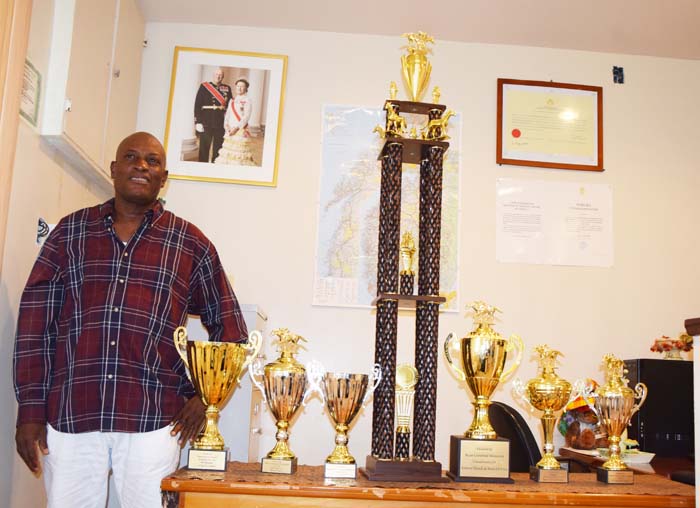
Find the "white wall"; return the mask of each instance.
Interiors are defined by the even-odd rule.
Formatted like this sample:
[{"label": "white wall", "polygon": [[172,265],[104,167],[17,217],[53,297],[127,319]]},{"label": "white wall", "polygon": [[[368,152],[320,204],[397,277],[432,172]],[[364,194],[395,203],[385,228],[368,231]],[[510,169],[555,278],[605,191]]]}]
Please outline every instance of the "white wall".
[{"label": "white wall", "polygon": [[[681,332],[684,319],[698,314],[697,295],[692,289],[699,279],[697,220],[694,198],[700,186],[696,121],[700,112],[696,84],[700,76],[700,62],[548,49],[437,41],[434,50],[432,84],[442,87],[442,102],[463,114],[461,183],[460,300],[484,299],[505,311],[497,328],[503,334],[520,333],[530,353],[535,345],[546,342],[565,353],[560,372],[565,378],[600,377],[599,362],[605,352],[627,358],[655,357],[648,349],[656,336]],[[321,107],[329,103],[381,107],[391,80],[399,81],[402,38],[233,27],[150,23],[147,27],[148,47],[144,54],[138,127],[163,137],[173,49],[176,45],[289,55],[277,189],[171,180],[165,196],[168,208],[199,225],[215,242],[227,268],[234,276],[240,301],[259,304],[269,314],[269,330],[283,325],[309,338],[308,352],[301,355],[302,362],[316,357],[331,367],[367,371],[373,360],[374,315],[368,310],[311,306],[320,168]],[[502,264],[495,261],[495,182],[498,177],[609,184],[613,187],[615,263],[612,269]],[[496,79],[500,77],[568,82],[604,86],[605,173],[500,166],[495,165]],[[439,368],[436,453],[443,465],[447,465],[449,435],[463,432],[471,420],[470,396],[451,378],[441,357]],[[291,428],[291,445],[303,464],[320,464],[331,450],[334,434],[317,401],[312,403]],[[350,450],[362,464],[370,449],[371,411],[362,412],[350,434]],[[412,317],[399,318],[399,361],[412,361]],[[473,327],[462,315],[443,315],[439,321],[441,342],[451,329],[464,334]],[[516,376],[527,381],[537,370],[528,353]],[[612,65],[624,66],[627,82],[623,85],[612,84]],[[510,385],[498,388],[493,398],[511,402]],[[537,436],[541,435],[538,418],[529,418]]]}]

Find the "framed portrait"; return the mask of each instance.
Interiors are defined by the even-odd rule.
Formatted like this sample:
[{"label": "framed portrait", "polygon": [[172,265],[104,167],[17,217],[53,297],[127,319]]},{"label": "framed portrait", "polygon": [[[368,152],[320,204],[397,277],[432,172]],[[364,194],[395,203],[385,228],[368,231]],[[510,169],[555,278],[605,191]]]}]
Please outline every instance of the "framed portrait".
[{"label": "framed portrait", "polygon": [[603,171],[603,96],[602,87],[563,83],[506,79],[498,79],[497,106],[497,163],[563,169]]},{"label": "framed portrait", "polygon": [[169,178],[266,186],[276,186],[287,63],[287,56],[201,48],[175,47],[173,62],[169,102],[164,141],[168,162]]}]

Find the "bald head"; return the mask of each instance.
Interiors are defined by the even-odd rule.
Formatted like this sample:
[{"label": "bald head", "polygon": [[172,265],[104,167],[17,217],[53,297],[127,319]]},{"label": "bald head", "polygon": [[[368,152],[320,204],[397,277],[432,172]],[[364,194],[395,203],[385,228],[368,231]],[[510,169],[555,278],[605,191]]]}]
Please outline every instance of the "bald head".
[{"label": "bald head", "polygon": [[140,142],[146,142],[155,149],[157,147],[161,156],[163,169],[166,167],[166,157],[164,148],[158,138],[147,132],[143,131],[139,131],[131,134],[123,139],[118,146],[116,154],[118,159],[119,153],[127,146],[136,141]]}]

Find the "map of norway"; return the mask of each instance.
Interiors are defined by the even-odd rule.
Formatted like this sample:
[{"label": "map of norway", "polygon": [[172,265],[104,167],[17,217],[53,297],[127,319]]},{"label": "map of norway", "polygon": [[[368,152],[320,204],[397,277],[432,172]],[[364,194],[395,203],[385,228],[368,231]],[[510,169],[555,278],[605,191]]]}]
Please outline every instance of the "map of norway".
[{"label": "map of norway", "polygon": [[[384,141],[373,130],[376,125],[384,125],[384,111],[380,108],[371,108],[330,105],[324,107],[322,122],[322,149],[318,228],[313,305],[369,307],[376,293],[377,252],[381,164],[377,159]],[[444,161],[443,172],[440,277],[440,294],[448,299],[444,310],[458,310],[458,244],[459,143],[461,131],[461,119],[459,115],[450,120],[448,132],[450,145]],[[419,166],[403,164],[401,207],[401,234],[411,232],[418,247],[419,202]],[[425,121],[425,116],[406,114],[409,131],[413,125],[419,133]],[[413,268],[417,274],[418,260],[416,255]]]}]

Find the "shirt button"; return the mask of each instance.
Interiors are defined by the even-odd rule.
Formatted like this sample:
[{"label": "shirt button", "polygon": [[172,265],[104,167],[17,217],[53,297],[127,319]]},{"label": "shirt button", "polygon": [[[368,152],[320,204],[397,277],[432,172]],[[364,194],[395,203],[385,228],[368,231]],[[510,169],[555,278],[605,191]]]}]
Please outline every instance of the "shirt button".
[{"label": "shirt button", "polygon": [[114,346],[116,343],[116,341],[112,341],[111,340],[110,345]]},{"label": "shirt button", "polygon": [[128,252],[124,252],[124,257],[128,257]]},{"label": "shirt button", "polygon": [[119,308],[118,307],[114,307],[113,310],[115,312],[119,312]]},{"label": "shirt button", "polygon": [[119,278],[119,282],[123,284],[125,281],[122,277],[120,280]]},{"label": "shirt button", "polygon": [[110,373],[107,377],[108,379],[112,379],[113,377],[112,373],[111,375]]}]

